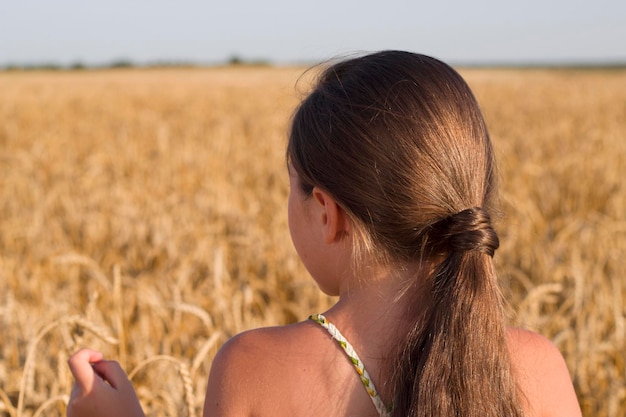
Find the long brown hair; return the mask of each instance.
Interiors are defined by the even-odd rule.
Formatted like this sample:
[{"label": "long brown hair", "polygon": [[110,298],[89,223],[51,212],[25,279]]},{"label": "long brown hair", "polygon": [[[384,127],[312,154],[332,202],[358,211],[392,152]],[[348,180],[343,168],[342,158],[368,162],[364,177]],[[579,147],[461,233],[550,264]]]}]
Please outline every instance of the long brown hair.
[{"label": "long brown hair", "polygon": [[492,147],[480,109],[469,87],[458,73],[445,63],[426,56],[400,51],[384,51],[335,63],[322,73],[314,89],[303,101],[294,114],[286,156],[299,175],[305,192],[317,185],[330,193],[350,217],[359,235],[357,257],[391,265],[414,263],[428,265],[427,272],[414,278],[421,294],[410,319],[412,324],[400,342],[400,349],[389,352],[396,356],[386,382],[393,384],[393,416],[465,416],[496,417],[523,416],[506,346],[505,323],[501,297],[492,260],[499,241],[490,221],[490,212],[495,192],[496,173]]}]

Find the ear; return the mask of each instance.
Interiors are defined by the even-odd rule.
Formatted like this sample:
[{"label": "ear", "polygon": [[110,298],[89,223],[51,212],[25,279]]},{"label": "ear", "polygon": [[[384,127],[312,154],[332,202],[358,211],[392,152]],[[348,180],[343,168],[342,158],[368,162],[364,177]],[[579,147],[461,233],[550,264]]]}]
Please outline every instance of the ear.
[{"label": "ear", "polygon": [[317,204],[318,212],[316,213],[319,217],[325,243],[329,244],[337,241],[343,237],[349,230],[349,220],[344,210],[340,207],[332,196],[318,187],[314,187],[312,191],[312,197]]}]

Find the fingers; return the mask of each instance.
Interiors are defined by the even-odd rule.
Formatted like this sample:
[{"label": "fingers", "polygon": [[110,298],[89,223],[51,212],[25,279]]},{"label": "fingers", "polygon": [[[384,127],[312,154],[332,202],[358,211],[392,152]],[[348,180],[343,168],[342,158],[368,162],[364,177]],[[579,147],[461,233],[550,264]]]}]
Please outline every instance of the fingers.
[{"label": "fingers", "polygon": [[102,353],[89,349],[82,349],[72,355],[68,361],[69,366],[79,388],[84,391],[88,391],[93,387],[96,376],[92,364],[101,361],[103,357]]},{"label": "fingers", "polygon": [[102,380],[106,381],[110,386],[116,389],[122,386],[129,383],[128,377],[117,361],[104,361],[102,353],[89,349],[81,349],[73,355],[68,361],[70,369],[76,381],[77,386],[83,391],[90,391],[94,385]]},{"label": "fingers", "polygon": [[74,354],[68,361],[70,369],[76,381],[71,393],[66,413],[68,417],[91,417],[128,416],[145,417],[135,391],[126,374],[118,363],[114,361],[104,361],[102,353],[88,349],[82,349]]},{"label": "fingers", "polygon": [[97,375],[99,375],[103,380],[107,382],[115,389],[122,389],[125,385],[129,385],[130,383],[127,376],[125,372],[121,367],[119,363],[115,361],[101,361],[93,364],[93,369]]}]

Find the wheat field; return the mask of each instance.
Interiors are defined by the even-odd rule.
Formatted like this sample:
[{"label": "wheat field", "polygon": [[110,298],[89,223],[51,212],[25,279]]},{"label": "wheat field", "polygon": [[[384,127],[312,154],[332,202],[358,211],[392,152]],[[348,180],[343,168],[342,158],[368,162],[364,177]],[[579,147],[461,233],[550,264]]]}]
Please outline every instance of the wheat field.
[{"label": "wheat field", "polygon": [[[99,349],[109,358],[119,360],[129,373],[148,416],[200,416],[207,376],[216,350],[232,335],[249,328],[295,322],[327,308],[333,300],[321,294],[303,268],[291,246],[286,219],[287,177],[283,155],[290,114],[307,87],[300,68],[244,67],[227,68],[149,69],[0,73],[0,344],[0,417],[63,416],[72,381],[65,361],[80,345]],[[585,417],[623,417],[626,413],[626,267],[626,191],[623,179],[626,169],[626,70],[461,69],[482,105],[499,158],[502,214],[496,224],[502,244],[496,255],[497,268],[510,304],[511,320],[548,336],[564,352]]]}]

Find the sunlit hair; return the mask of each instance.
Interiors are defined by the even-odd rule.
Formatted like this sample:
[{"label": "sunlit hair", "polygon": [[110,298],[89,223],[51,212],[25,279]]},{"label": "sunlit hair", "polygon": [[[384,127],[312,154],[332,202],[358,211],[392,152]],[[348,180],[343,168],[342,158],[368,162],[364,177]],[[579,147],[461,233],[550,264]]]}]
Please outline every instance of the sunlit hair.
[{"label": "sunlit hair", "polygon": [[411,328],[402,330],[397,343],[401,348],[389,352],[395,359],[384,383],[393,384],[393,416],[522,416],[521,409],[506,346],[503,308],[492,259],[499,242],[490,220],[496,178],[493,151],[480,109],[469,87],[458,73],[445,63],[426,56],[400,51],[384,51],[339,62],[323,71],[312,91],[302,102],[294,114],[287,150],[288,160],[299,176],[302,188],[307,194],[317,185],[333,196],[349,217],[355,229],[355,259],[360,262],[367,260],[390,266],[399,266],[414,263],[429,266],[414,278],[421,297],[416,296]]}]

